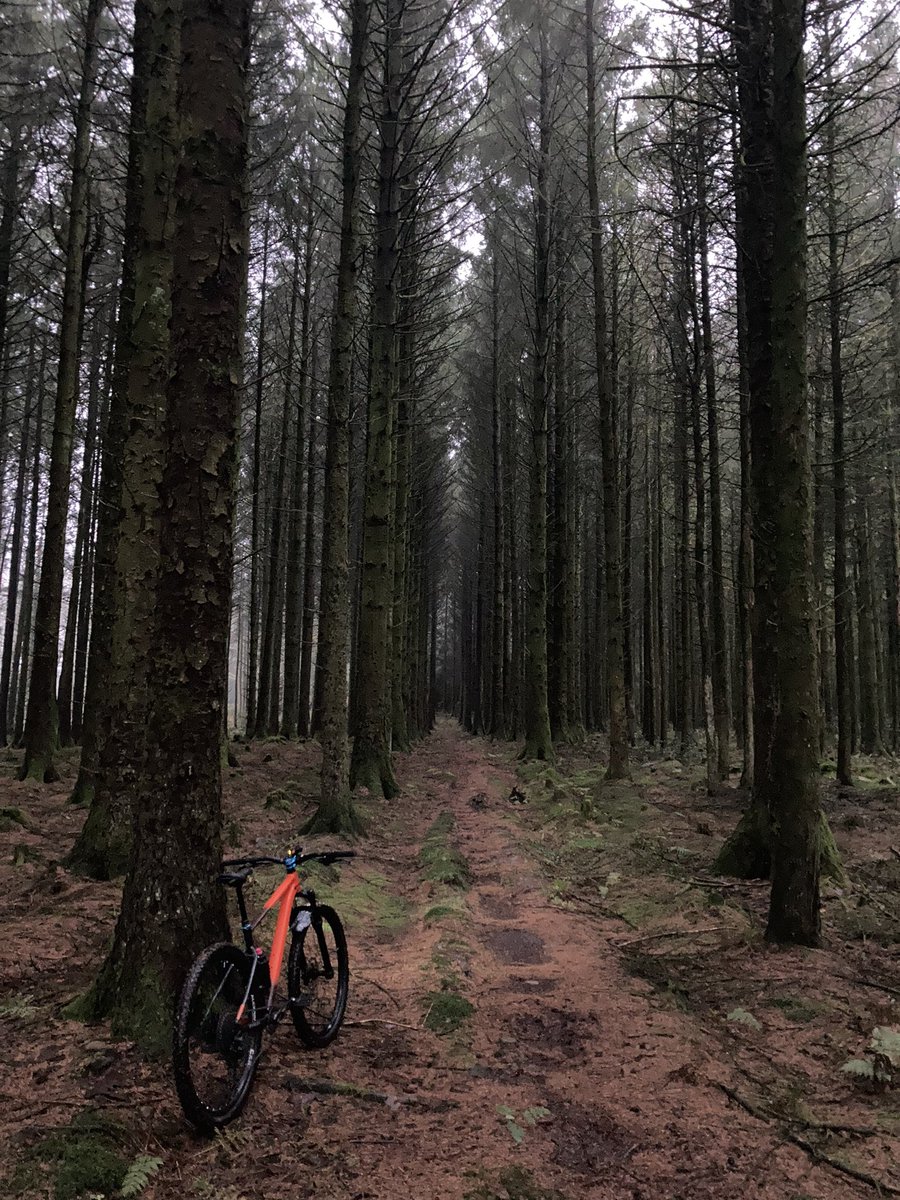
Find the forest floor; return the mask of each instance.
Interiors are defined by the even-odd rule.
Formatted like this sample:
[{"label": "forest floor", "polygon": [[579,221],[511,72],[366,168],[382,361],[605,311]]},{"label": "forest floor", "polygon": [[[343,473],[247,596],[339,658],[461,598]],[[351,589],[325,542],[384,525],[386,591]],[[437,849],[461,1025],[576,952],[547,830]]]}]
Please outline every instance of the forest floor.
[{"label": "forest floor", "polygon": [[[269,1041],[243,1118],[212,1142],[193,1134],[181,1115],[165,1064],[148,1064],[104,1028],[65,1019],[62,1006],[86,988],[113,931],[119,887],[73,877],[60,866],[84,815],[66,804],[76,757],[63,755],[63,779],[50,789],[13,781],[16,754],[2,764],[0,831],[0,1019],[5,1059],[0,1081],[0,1196],[64,1200],[120,1194],[123,1167],[146,1155],[145,1200],[272,1200],[276,1197],[435,1200],[840,1200],[900,1194],[900,1071],[891,1089],[889,1061],[868,1048],[875,1028],[900,1027],[900,793],[889,761],[860,763],[857,789],[839,792],[826,774],[826,804],[851,881],[823,889],[825,947],[817,951],[771,948],[763,942],[766,886],[714,878],[712,854],[738,818],[743,798],[734,786],[707,797],[697,768],[659,757],[639,761],[631,784],[603,784],[598,744],[567,751],[556,768],[518,767],[512,746],[472,738],[445,719],[428,740],[397,760],[403,792],[392,804],[363,800],[370,827],[353,864],[319,873],[316,888],[346,919],[351,959],[351,999],[341,1036],[324,1052],[303,1051],[288,1020]],[[316,787],[315,747],[275,741],[236,746],[238,765],[228,776],[227,841],[246,853],[281,853],[312,806]],[[876,1065],[872,1081],[841,1071],[850,1058]],[[508,804],[513,783],[525,790],[527,805]]]}]

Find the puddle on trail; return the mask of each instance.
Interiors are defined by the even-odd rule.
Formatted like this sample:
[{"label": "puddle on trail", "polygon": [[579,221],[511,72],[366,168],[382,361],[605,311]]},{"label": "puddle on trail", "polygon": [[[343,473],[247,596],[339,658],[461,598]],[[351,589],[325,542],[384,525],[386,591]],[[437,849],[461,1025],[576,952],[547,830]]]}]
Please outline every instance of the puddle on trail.
[{"label": "puddle on trail", "polygon": [[514,920],[520,911],[515,904],[506,897],[495,895],[480,895],[478,899],[480,907],[488,917],[499,920]]},{"label": "puddle on trail", "polygon": [[500,961],[512,965],[536,964],[548,961],[544,948],[544,942],[541,937],[528,931],[517,929],[499,929],[486,931],[482,936],[483,941]]}]

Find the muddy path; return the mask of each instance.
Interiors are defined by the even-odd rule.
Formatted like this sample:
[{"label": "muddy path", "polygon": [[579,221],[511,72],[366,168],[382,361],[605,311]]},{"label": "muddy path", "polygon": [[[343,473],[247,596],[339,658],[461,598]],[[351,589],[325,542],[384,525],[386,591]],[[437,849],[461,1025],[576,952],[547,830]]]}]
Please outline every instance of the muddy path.
[{"label": "muddy path", "polygon": [[[323,1052],[302,1051],[288,1022],[270,1039],[245,1116],[212,1144],[189,1131],[174,1100],[165,1067],[142,1064],[128,1046],[111,1042],[103,1029],[65,1022],[50,998],[88,976],[115,908],[115,887],[74,882],[57,867],[73,959],[80,905],[103,917],[76,970],[37,954],[25,972],[28,992],[44,1021],[8,1020],[7,1098],[40,1094],[40,1107],[8,1112],[0,1129],[0,1149],[13,1164],[83,1107],[111,1111],[130,1131],[130,1148],[162,1160],[141,1195],[154,1200],[193,1196],[237,1200],[314,1197],[504,1200],[804,1200],[873,1196],[873,1188],[816,1161],[813,1153],[734,1100],[747,1086],[732,1050],[646,980],[628,971],[621,950],[623,921],[559,903],[542,864],[542,832],[531,811],[507,803],[516,775],[511,749],[468,736],[445,720],[425,743],[398,759],[403,794],[390,805],[366,801],[370,830],[353,865],[315,881],[318,889],[345,917],[351,956],[351,1000],[338,1042]],[[262,797],[300,791],[312,771],[303,748],[247,747],[230,789],[242,849],[274,848],[288,840],[298,814],[261,806]],[[5,987],[16,973],[11,957],[26,936],[33,911],[14,899],[7,947],[0,956]],[[46,1167],[16,1176],[8,1195],[53,1196]],[[437,845],[437,869],[423,849]]]}]

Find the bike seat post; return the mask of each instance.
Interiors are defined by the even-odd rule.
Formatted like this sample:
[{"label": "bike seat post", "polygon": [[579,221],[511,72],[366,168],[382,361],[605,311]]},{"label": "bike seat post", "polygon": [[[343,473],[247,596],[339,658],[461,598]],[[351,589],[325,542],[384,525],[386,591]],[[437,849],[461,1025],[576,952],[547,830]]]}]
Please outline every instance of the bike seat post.
[{"label": "bike seat post", "polygon": [[241,923],[241,927],[245,943],[246,948],[248,952],[252,950],[252,931],[243,894],[243,882],[236,884],[236,889],[237,900]]}]

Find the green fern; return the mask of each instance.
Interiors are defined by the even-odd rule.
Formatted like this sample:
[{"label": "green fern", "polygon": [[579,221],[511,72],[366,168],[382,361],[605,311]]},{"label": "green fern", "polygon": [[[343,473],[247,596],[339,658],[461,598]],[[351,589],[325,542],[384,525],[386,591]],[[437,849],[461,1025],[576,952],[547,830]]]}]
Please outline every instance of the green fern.
[{"label": "green fern", "polygon": [[841,1071],[861,1080],[865,1079],[878,1087],[889,1086],[900,1079],[900,1032],[895,1028],[881,1026],[874,1028],[868,1048],[875,1058],[871,1059],[852,1059],[842,1065]]},{"label": "green fern", "polygon": [[742,1024],[755,1030],[759,1030],[763,1027],[754,1015],[740,1007],[733,1010],[727,1014],[726,1019],[731,1022]]},{"label": "green fern", "polygon": [[159,1170],[163,1163],[163,1158],[141,1155],[132,1162],[126,1173],[119,1193],[124,1200],[138,1196],[147,1186],[152,1178]]},{"label": "green fern", "polygon": [[10,996],[0,1000],[0,1018],[5,1018],[21,1020],[32,1020],[41,1012],[40,1006],[35,1004],[33,994],[27,993],[22,995]]},{"label": "green fern", "polygon": [[872,1062],[866,1059],[852,1059],[844,1063],[841,1069],[842,1072],[858,1078],[872,1080],[874,1077],[874,1068]]},{"label": "green fern", "polygon": [[884,1056],[895,1070],[900,1068],[900,1031],[887,1027],[876,1027],[873,1032],[869,1047],[875,1054]]}]

